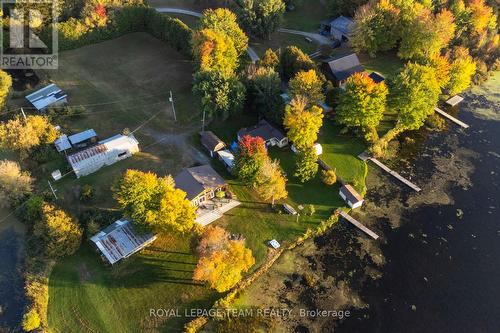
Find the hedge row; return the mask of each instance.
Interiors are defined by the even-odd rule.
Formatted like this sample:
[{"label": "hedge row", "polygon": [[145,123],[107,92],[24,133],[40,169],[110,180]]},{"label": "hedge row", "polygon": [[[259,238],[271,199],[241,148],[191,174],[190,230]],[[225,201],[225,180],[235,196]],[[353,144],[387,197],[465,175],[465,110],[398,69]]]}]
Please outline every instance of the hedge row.
[{"label": "hedge row", "polygon": [[[131,6],[124,7],[114,12],[109,22],[106,26],[91,29],[80,20],[72,18],[64,22],[58,23],[58,44],[59,51],[69,50],[85,46],[116,38],[129,33],[138,32],[146,32],[165,42],[178,51],[187,56],[191,56],[191,48],[190,43],[192,31],[188,26],[178,19],[167,16],[157,12],[155,9],[142,6]],[[51,45],[51,37],[50,29],[47,29],[42,32],[42,39],[49,45]]]}]

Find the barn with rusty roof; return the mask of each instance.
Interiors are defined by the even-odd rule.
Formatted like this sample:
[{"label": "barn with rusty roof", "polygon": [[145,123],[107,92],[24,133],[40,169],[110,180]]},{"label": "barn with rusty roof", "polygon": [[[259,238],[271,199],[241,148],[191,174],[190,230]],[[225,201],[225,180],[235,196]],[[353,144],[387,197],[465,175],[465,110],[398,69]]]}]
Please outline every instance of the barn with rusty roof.
[{"label": "barn with rusty roof", "polygon": [[88,175],[107,165],[111,165],[130,156],[139,151],[138,142],[132,134],[127,136],[119,134],[104,140],[100,141],[95,145],[66,156],[77,178]]}]

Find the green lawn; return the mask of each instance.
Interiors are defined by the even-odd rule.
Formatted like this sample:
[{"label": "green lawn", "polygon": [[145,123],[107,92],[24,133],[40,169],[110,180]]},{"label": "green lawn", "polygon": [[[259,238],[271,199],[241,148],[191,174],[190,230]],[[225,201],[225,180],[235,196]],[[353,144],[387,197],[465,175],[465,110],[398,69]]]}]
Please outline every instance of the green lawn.
[{"label": "green lawn", "polygon": [[304,37],[296,35],[285,33],[276,32],[271,35],[269,40],[257,39],[252,39],[250,42],[250,46],[253,47],[259,56],[263,55],[267,49],[271,48],[275,51],[277,51],[291,45],[299,47],[302,51],[308,54],[318,51],[318,46],[316,42],[310,42],[306,41]]},{"label": "green lawn", "polygon": [[319,28],[321,21],[329,18],[328,12],[325,6],[321,0],[304,0],[293,10],[285,13],[284,18],[283,27],[286,28],[311,32],[316,32]]},{"label": "green lawn", "polygon": [[366,192],[365,180],[368,170],[366,163],[356,157],[367,148],[361,140],[348,134],[340,134],[340,127],[333,125],[332,121],[325,118],[324,124],[321,130],[318,142],[323,146],[323,154],[320,158],[331,167],[336,170],[338,176],[342,178],[346,182],[352,184],[363,196]]},{"label": "green lawn", "polygon": [[182,314],[185,308],[209,308],[219,295],[202,285],[193,282],[191,278],[197,259],[191,253],[189,246],[189,237],[162,237],[140,253],[112,267],[106,267],[89,245],[84,244],[77,254],[63,260],[56,265],[49,282],[49,326],[56,332],[131,332],[180,332],[183,325],[190,318],[170,318],[156,319],[150,316],[150,309],[178,309]]}]

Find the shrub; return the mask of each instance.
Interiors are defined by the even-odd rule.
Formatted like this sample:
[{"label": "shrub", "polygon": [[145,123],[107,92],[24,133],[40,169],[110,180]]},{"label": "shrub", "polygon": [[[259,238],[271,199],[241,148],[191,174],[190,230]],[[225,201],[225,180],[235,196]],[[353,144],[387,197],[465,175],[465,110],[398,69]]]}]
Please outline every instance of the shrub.
[{"label": "shrub", "polygon": [[22,322],[22,327],[24,331],[29,332],[34,330],[40,327],[41,323],[40,317],[37,311],[33,308],[32,307],[29,311],[24,314]]},{"label": "shrub", "polygon": [[330,186],[336,183],[337,179],[337,178],[336,174],[334,170],[322,170],[321,177],[323,183]]},{"label": "shrub", "polygon": [[80,201],[85,202],[87,202],[91,200],[94,196],[94,188],[90,185],[86,184],[82,186],[80,190]]},{"label": "shrub", "polygon": [[312,216],[316,211],[315,206],[311,204],[304,206],[304,213],[307,215]]}]

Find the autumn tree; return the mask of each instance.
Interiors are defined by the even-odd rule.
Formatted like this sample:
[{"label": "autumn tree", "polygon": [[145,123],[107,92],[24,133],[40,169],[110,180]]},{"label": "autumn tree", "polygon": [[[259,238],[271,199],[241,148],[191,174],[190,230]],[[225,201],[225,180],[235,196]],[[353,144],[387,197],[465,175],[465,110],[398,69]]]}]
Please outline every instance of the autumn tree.
[{"label": "autumn tree", "polygon": [[315,177],[318,171],[318,162],[317,164],[318,157],[314,148],[312,147],[307,147],[298,151],[296,158],[296,169],[294,175],[296,177],[303,183]]},{"label": "autumn tree", "polygon": [[473,76],[476,70],[476,63],[470,55],[468,50],[463,47],[455,47],[450,54],[450,56],[452,59],[450,67],[450,74],[449,81],[447,85],[447,89],[449,90],[449,94],[452,95],[458,94],[466,89],[470,86]]},{"label": "autumn tree", "polygon": [[339,122],[346,126],[360,129],[366,140],[372,142],[378,139],[377,128],[383,116],[386,106],[386,99],[388,90],[384,82],[379,83],[375,83],[369,76],[364,73],[356,73],[347,79],[345,86],[345,90],[340,94],[338,105],[336,109],[336,115]]},{"label": "autumn tree", "polygon": [[402,130],[414,130],[418,129],[422,126],[429,115],[433,113],[438,101],[440,90],[439,85],[435,76],[435,72],[433,68],[429,66],[412,63],[407,63],[404,68],[394,79],[390,81],[388,101],[389,106],[398,113],[398,118],[396,128]]},{"label": "autumn tree", "polygon": [[203,72],[212,71],[219,73],[224,78],[229,78],[234,76],[236,68],[238,67],[238,53],[235,47],[233,40],[224,33],[216,30],[204,28],[206,29],[194,32],[192,42],[194,56],[199,66],[199,70]]},{"label": "autumn tree", "polygon": [[237,0],[239,7],[238,15],[243,26],[252,33],[262,38],[269,38],[270,34],[277,30],[282,21],[282,17],[285,11],[285,5],[283,0]]},{"label": "autumn tree", "polygon": [[50,204],[45,204],[42,209],[42,219],[35,221],[33,229],[33,235],[41,241],[44,254],[51,258],[59,258],[73,254],[77,251],[80,245],[83,231],[79,224],[63,211]]},{"label": "autumn tree", "polygon": [[436,78],[441,89],[443,89],[447,87],[450,81],[450,77],[451,65],[449,61],[449,57],[447,56],[436,55],[431,57],[424,62],[424,64],[428,65],[434,69]]},{"label": "autumn tree", "polygon": [[306,54],[302,50],[295,46],[288,46],[281,52],[280,59],[279,67],[280,75],[283,80],[287,81],[300,71],[308,71],[312,69],[316,69],[316,65],[312,59]]},{"label": "autumn tree", "polygon": [[279,60],[279,58],[277,54],[271,49],[267,49],[262,58],[258,61],[258,65],[262,67],[266,67],[271,68],[275,70],[278,70]]},{"label": "autumn tree", "polygon": [[496,24],[496,16],[494,15],[493,8],[487,5],[484,0],[467,0],[467,6],[468,18],[467,22],[471,31],[476,34],[480,34],[488,28],[494,28]]},{"label": "autumn tree", "polygon": [[206,29],[210,29],[224,34],[227,38],[231,39],[239,57],[245,53],[248,46],[248,38],[238,24],[236,15],[228,9],[224,8],[218,8],[216,9],[208,9],[204,11],[200,23],[201,30]]},{"label": "autumn tree", "polygon": [[252,185],[256,182],[258,174],[266,160],[269,158],[267,152],[264,140],[260,137],[254,137],[246,135],[240,140],[235,160],[235,171],[238,178],[248,185]]},{"label": "autumn tree", "polygon": [[226,246],[229,239],[230,234],[223,228],[218,226],[208,226],[202,230],[203,232],[198,243],[197,250],[198,255],[202,256],[210,256],[214,252],[223,250]]},{"label": "autumn tree", "polygon": [[323,183],[330,186],[336,183],[337,182],[337,178],[336,174],[334,170],[328,169],[330,170],[322,170],[321,174],[321,178]]},{"label": "autumn tree", "polygon": [[253,66],[249,66],[246,77],[247,81],[248,100],[250,101],[252,107],[258,112],[263,115],[268,119],[272,120],[277,123],[281,123],[283,118],[283,100],[280,95],[281,91],[281,81],[277,72],[271,67]]},{"label": "autumn tree", "polygon": [[355,25],[351,42],[354,49],[358,52],[367,52],[372,58],[379,52],[387,51],[393,49],[397,44],[400,37],[400,31],[398,23],[399,17],[399,10],[388,0],[382,0],[378,2],[370,2],[358,8],[354,17]]},{"label": "autumn tree", "polygon": [[0,160],[0,207],[6,207],[15,203],[33,191],[33,179],[28,172],[22,171],[20,165],[14,161],[4,160]]},{"label": "autumn tree", "polygon": [[287,180],[279,164],[278,160],[272,160],[269,158],[264,161],[257,175],[256,180],[254,187],[258,194],[265,200],[271,200],[274,207],[275,200],[286,198],[288,195],[286,188],[286,184]]},{"label": "autumn tree", "polygon": [[12,80],[11,76],[4,71],[0,69],[0,111],[3,109],[6,103],[7,97],[9,96],[12,86]]},{"label": "autumn tree", "polygon": [[42,144],[49,144],[54,142],[58,135],[58,133],[54,126],[50,123],[47,117],[35,115],[37,116],[28,116],[26,120],[20,117],[17,117],[6,122],[0,124],[0,146],[3,148],[19,152],[23,158],[27,157],[28,153],[34,148]]},{"label": "autumn tree", "polygon": [[[219,247],[215,247],[201,256],[195,269],[193,275],[193,279],[197,281],[205,281],[213,288],[219,292],[227,291],[237,284],[241,279],[243,273],[247,271],[256,263],[251,250],[245,247],[244,241],[238,240],[225,240]],[[201,243],[205,240],[202,238]],[[211,240],[210,244],[214,244]],[[206,234],[204,238],[208,236]]]},{"label": "autumn tree", "polygon": [[186,197],[186,193],[179,189],[175,188],[175,184],[173,179],[170,175],[165,177],[159,177],[154,173],[128,169],[125,173],[117,182],[113,188],[114,196],[126,215],[132,218],[133,223],[141,229],[145,231],[165,232],[172,231],[185,232],[189,230],[193,227],[195,216],[195,208]]},{"label": "autumn tree", "polygon": [[304,98],[308,103],[318,105],[324,102],[325,98],[323,87],[324,82],[324,78],[317,73],[316,70],[312,70],[298,72],[289,82],[289,94],[292,99],[300,96]]},{"label": "autumn tree", "polygon": [[319,131],[323,123],[323,113],[322,109],[314,105],[309,108],[306,105],[306,101],[302,98],[296,98],[286,107],[285,112],[284,125],[287,130],[287,136],[293,143],[295,147],[299,150],[311,147],[313,146],[317,139]]}]

